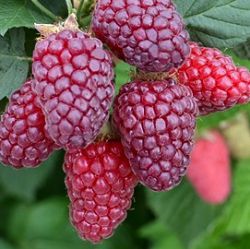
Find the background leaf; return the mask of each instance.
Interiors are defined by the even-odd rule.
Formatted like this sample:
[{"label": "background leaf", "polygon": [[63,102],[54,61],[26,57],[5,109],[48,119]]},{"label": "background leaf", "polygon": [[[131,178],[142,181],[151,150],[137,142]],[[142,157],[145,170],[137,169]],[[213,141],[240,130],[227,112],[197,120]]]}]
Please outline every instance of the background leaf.
[{"label": "background leaf", "polygon": [[9,232],[11,239],[15,241],[19,244],[19,248],[22,249],[32,248],[37,249],[58,249],[56,248],[65,249],[71,247],[75,249],[82,248],[84,244],[77,237],[73,229],[70,225],[68,219],[68,212],[67,203],[66,199],[62,198],[54,198],[32,205],[21,205],[16,207],[13,211],[13,215],[9,222]]},{"label": "background leaf", "polygon": [[9,243],[4,240],[0,238],[0,248],[3,249],[14,249],[14,247],[12,247]]},{"label": "background leaf", "polygon": [[[49,159],[37,168],[33,169],[23,169],[17,170],[9,167],[5,167],[2,165],[0,165],[0,185],[3,189],[4,193],[10,196],[28,200],[32,200],[35,198],[35,194],[37,190],[42,184],[46,180],[47,176],[51,173],[54,167],[57,166],[61,167],[62,163],[62,152],[58,151],[53,154]],[[59,167],[57,170],[61,170]]]},{"label": "background leaf", "polygon": [[7,31],[8,30],[15,27],[25,27],[32,28],[34,27],[34,23],[51,23],[52,19],[40,11],[31,1],[32,0],[11,0],[5,1],[1,0],[0,3],[0,33],[3,37]]},{"label": "background leaf", "polygon": [[224,48],[233,47],[247,40],[250,36],[250,21],[249,17],[250,5],[250,0],[214,0],[210,1],[198,0],[175,0],[178,10],[182,13],[192,38],[197,41],[202,42],[204,45],[212,47]]},{"label": "background leaf", "polygon": [[23,29],[15,29],[10,31],[3,37],[0,36],[0,100],[7,96],[20,85],[26,80],[28,71],[29,63],[30,59],[25,55],[24,47],[25,37]]},{"label": "background leaf", "polygon": [[201,234],[206,230],[208,226],[218,214],[221,208],[208,205],[203,202],[197,197],[192,188],[187,181],[183,181],[181,185],[177,188],[169,192],[161,193],[157,193],[148,191],[148,204],[152,209],[157,218],[179,237],[182,241],[184,245],[188,244],[195,238]]},{"label": "background leaf", "polygon": [[71,248],[78,249],[118,249],[131,249],[129,248],[138,249],[130,235],[131,229],[126,223],[121,226],[113,237],[99,245],[93,245],[80,239],[75,231],[69,222],[68,213],[68,199],[64,198],[52,198],[34,205],[19,205],[14,208],[9,221],[8,233],[12,241],[16,241],[19,245],[19,249],[26,249],[30,248],[35,249],[67,249]]},{"label": "background leaf", "polygon": [[235,175],[233,189],[233,195],[225,211],[225,213],[221,219],[225,222],[225,233],[231,235],[240,235],[250,233],[250,199],[246,197],[250,196],[250,183],[249,185],[250,179],[250,160],[243,160],[236,164]]},{"label": "background leaf", "polygon": [[151,240],[151,244],[150,249],[163,249],[170,248],[179,249],[183,249],[182,245],[181,244],[176,235],[169,230],[164,224],[163,225],[159,219],[154,222],[144,226],[141,230],[140,232],[141,236]]}]

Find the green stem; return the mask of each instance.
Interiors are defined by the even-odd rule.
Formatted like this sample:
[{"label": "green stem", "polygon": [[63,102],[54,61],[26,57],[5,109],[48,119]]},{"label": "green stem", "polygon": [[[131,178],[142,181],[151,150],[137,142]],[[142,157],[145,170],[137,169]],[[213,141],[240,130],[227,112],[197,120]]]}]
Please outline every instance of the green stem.
[{"label": "green stem", "polygon": [[55,15],[49,10],[45,7],[37,0],[31,0],[32,3],[45,14],[49,17],[54,20],[57,20],[58,19],[56,15]]},{"label": "green stem", "polygon": [[80,3],[80,4],[77,11],[77,18],[79,21],[81,16],[81,12],[84,2],[84,0],[81,0]]},{"label": "green stem", "polygon": [[71,14],[73,10],[72,1],[70,0],[65,0],[67,7],[68,11],[68,15],[70,15]]}]

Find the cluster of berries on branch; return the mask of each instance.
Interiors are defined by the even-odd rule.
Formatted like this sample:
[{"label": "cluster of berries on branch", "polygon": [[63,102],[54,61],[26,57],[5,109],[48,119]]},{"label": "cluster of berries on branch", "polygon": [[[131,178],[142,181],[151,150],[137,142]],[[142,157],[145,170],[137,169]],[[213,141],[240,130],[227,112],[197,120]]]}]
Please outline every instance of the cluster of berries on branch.
[{"label": "cluster of berries on branch", "polygon": [[[250,102],[250,72],[245,68],[236,67],[231,58],[214,48],[205,48],[191,41],[182,18],[172,0],[98,0],[94,9],[91,26],[92,33],[83,31],[79,28],[74,14],[70,15],[65,22],[54,25],[35,25],[41,36],[37,41],[33,54],[32,77],[11,95],[8,105],[0,120],[0,162],[18,169],[25,167],[35,167],[48,158],[53,151],[59,149],[66,149],[64,168],[66,176],[65,181],[70,202],[70,219],[81,238],[97,243],[111,236],[119,224],[124,220],[131,205],[135,186],[140,183],[154,191],[168,191],[177,186],[187,172],[193,147],[196,122],[198,116],[225,110],[239,104],[244,104]],[[114,56],[137,68],[137,73],[131,82],[125,82],[116,97],[115,92]],[[189,180],[203,193],[194,173],[189,171]],[[102,129],[106,124],[112,134],[102,134]],[[207,195],[205,199],[221,202],[220,198]],[[193,157],[191,164],[197,159]]]}]

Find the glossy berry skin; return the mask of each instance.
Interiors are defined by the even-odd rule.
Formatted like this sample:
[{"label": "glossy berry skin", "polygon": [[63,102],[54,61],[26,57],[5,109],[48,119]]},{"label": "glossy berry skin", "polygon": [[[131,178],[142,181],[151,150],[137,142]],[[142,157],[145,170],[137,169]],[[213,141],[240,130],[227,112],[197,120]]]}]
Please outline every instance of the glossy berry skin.
[{"label": "glossy berry skin", "polygon": [[169,81],[145,82],[136,81],[123,86],[115,100],[114,107],[113,120],[114,124],[121,136],[126,155],[129,160],[133,170],[136,175],[143,184],[155,191],[162,191],[169,190],[179,184],[186,171],[189,161],[189,156],[192,148],[195,123],[195,117],[197,110],[197,106],[190,89],[185,86],[175,84],[175,80],[167,80]]},{"label": "glossy berry skin", "polygon": [[200,197],[201,199],[210,204],[216,205],[225,202],[229,196],[231,191],[231,178],[230,157],[229,150],[227,146],[226,142],[220,133],[216,131],[213,131],[205,135],[206,137],[198,139],[195,144],[191,155],[191,159],[189,168],[187,174],[189,180]]},{"label": "glossy berry skin", "polygon": [[36,96],[32,91],[31,86],[31,81],[28,81],[20,87],[20,89],[13,93],[10,98],[9,103],[4,113],[2,114],[0,124],[0,161],[6,165],[10,165],[16,168],[32,167],[38,166],[42,161],[46,160],[52,151],[57,147],[49,137],[45,128],[45,119]]},{"label": "glossy berry skin", "polygon": [[64,30],[51,35],[44,39],[37,42],[33,55],[33,74],[35,79],[33,88],[39,97],[45,115],[49,133],[52,138],[56,143],[65,148],[79,148],[88,144],[97,136],[101,128],[107,119],[112,100],[114,89],[112,80],[114,75],[112,67],[112,63],[110,55],[104,50],[101,42],[97,39],[91,38],[85,32],[77,31]]},{"label": "glossy berry skin", "polygon": [[188,55],[190,51],[188,43],[189,35],[185,29],[183,21],[175,6],[171,0],[149,0],[145,1],[135,0],[98,0],[95,9],[92,21],[92,28],[98,38],[108,45],[111,50],[116,56],[130,64],[135,66],[143,71],[152,72],[164,72],[168,71],[172,68],[180,66]]},{"label": "glossy berry skin", "polygon": [[76,151],[67,152],[65,159],[64,170],[66,174],[66,184],[69,197],[71,202],[70,207],[70,215],[71,221],[81,238],[91,241],[93,243],[98,243],[111,236],[116,228],[127,216],[127,210],[131,207],[132,198],[137,181],[136,177],[132,172],[128,161],[125,156],[121,143],[117,141],[111,141],[107,142],[103,141],[88,146],[87,148]]},{"label": "glossy berry skin", "polygon": [[222,111],[232,107],[238,104],[244,104],[250,101],[250,73],[246,68],[240,67],[236,67],[230,57],[226,56],[220,51],[214,48],[210,48],[202,47],[195,43],[191,43],[191,54],[183,66],[179,70],[179,76],[180,83],[187,85],[192,89],[194,95],[197,99],[200,113],[200,115],[205,115],[213,112]]}]

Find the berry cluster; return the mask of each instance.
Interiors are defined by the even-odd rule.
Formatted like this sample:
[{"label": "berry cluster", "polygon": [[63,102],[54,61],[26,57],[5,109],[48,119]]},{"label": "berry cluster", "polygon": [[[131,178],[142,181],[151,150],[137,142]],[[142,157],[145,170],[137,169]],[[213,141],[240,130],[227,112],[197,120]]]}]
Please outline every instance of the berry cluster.
[{"label": "berry cluster", "polygon": [[[79,29],[74,13],[65,22],[57,25],[35,25],[41,35],[36,44],[33,54],[32,72],[33,77],[24,84],[10,98],[9,104],[0,121],[0,162],[17,168],[37,166],[48,157],[53,150],[62,148],[66,150],[64,169],[66,176],[65,182],[70,200],[70,215],[71,221],[81,237],[94,243],[98,243],[111,235],[116,228],[126,217],[127,211],[131,205],[134,189],[138,182],[155,191],[167,191],[178,185],[187,171],[192,150],[197,115],[205,115],[213,112],[225,110],[235,105],[250,102],[250,72],[244,68],[237,68],[229,57],[223,55],[219,50],[212,48],[205,48],[189,41],[189,36],[181,16],[171,0],[98,0],[94,10],[91,27],[96,37]],[[114,76],[112,54],[137,68],[137,74],[131,82],[122,86],[112,105],[114,94]],[[203,193],[194,173],[190,170],[189,175],[190,181]],[[228,187],[225,192],[218,197],[204,196],[206,200],[220,202],[227,193]],[[101,130],[105,123],[109,127],[113,126],[112,132],[104,135]],[[113,107],[112,119],[108,119],[111,107]],[[197,160],[194,153],[191,165]],[[103,49],[105,43],[110,50]],[[210,166],[205,163],[204,170]],[[214,183],[207,178],[208,184]]]}]

